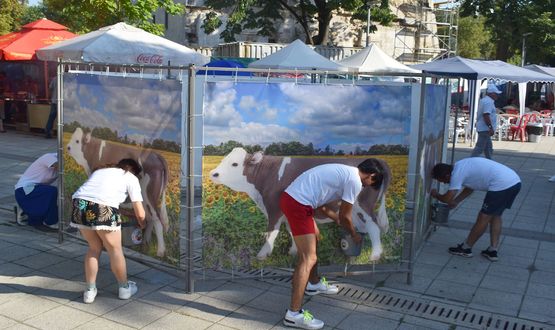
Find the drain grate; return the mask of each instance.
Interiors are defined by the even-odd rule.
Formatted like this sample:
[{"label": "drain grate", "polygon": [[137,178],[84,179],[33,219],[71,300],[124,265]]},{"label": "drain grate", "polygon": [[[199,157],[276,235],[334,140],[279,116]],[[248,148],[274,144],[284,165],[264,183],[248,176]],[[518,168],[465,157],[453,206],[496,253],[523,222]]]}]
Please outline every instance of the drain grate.
[{"label": "drain grate", "polygon": [[[402,295],[379,289],[373,289],[351,284],[344,284],[338,283],[339,291],[337,295],[326,297],[365,305],[381,309],[431,320],[453,325],[476,329],[524,330],[544,330],[551,329],[554,327],[538,322],[530,321],[493,313],[480,311],[427,299]],[[289,271],[260,269],[256,270],[240,270],[233,273],[238,277],[244,276],[250,278],[256,277],[265,282],[280,285],[289,286],[292,279]]]},{"label": "drain grate", "polygon": [[338,299],[347,300],[351,302],[356,302],[374,307],[391,311],[455,325],[478,329],[528,330],[541,330],[546,329],[546,325],[541,323],[470,309],[463,307],[427,300],[422,298],[410,297],[384,291],[380,290],[369,291],[368,289],[349,284],[345,285],[340,285],[340,290],[337,296]]},{"label": "drain grate", "polygon": [[[378,289],[371,289],[351,284],[336,284],[340,287],[338,294],[328,297],[361,304],[377,308],[440,322],[469,328],[480,329],[523,330],[546,330],[550,327],[538,322],[530,321],[493,313],[470,309],[460,306],[452,305],[422,298],[407,296]],[[270,270],[266,271],[250,270],[242,273],[248,276],[259,275],[266,282],[285,285],[290,285],[291,277],[289,272]],[[284,276],[278,279],[274,276]],[[265,279],[263,277],[273,277]]]}]

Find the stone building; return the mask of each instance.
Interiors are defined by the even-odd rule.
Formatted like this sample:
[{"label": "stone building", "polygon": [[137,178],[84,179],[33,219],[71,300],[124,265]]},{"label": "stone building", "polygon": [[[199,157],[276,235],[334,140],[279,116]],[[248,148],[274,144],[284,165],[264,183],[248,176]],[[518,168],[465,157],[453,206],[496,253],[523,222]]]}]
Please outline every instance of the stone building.
[{"label": "stone building", "polygon": [[[451,55],[456,50],[456,13],[453,6],[454,0],[445,0],[441,3],[446,5],[442,10],[436,0],[390,0],[390,8],[397,18],[390,26],[379,26],[376,32],[370,34],[370,41],[376,44],[389,55],[404,63],[419,63],[438,57]],[[155,15],[155,22],[166,26],[165,37],[176,42],[198,49],[206,55],[225,56],[261,57],[273,52],[273,47],[264,47],[264,51],[243,51],[229,52],[229,48],[238,47],[253,47],[253,45],[276,43],[285,45],[296,39],[305,40],[304,32],[292,16],[279,23],[276,35],[269,37],[258,35],[256,30],[245,30],[235,39],[244,43],[221,45],[223,41],[220,36],[228,17],[225,12],[220,13],[220,17],[224,24],[217,30],[209,34],[205,33],[202,27],[204,19],[210,10],[204,6],[204,0],[176,0],[187,7],[186,13],[181,16],[168,16],[164,11],[158,11]],[[335,12],[330,26],[328,47],[341,48],[346,50],[339,52],[324,52],[323,55],[335,59],[339,59],[366,45],[365,21],[355,25],[350,20],[350,12]],[[219,51],[222,47],[228,49],[224,54]]]}]

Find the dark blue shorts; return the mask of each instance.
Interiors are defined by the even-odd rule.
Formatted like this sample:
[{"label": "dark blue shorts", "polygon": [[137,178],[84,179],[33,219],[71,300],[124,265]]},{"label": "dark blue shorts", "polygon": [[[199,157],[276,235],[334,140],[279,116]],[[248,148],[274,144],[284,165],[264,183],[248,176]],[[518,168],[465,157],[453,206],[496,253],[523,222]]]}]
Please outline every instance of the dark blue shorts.
[{"label": "dark blue shorts", "polygon": [[487,191],[481,210],[481,212],[488,215],[492,215],[501,216],[505,209],[510,209],[513,203],[521,188],[521,184],[520,182],[507,189],[500,191]]}]

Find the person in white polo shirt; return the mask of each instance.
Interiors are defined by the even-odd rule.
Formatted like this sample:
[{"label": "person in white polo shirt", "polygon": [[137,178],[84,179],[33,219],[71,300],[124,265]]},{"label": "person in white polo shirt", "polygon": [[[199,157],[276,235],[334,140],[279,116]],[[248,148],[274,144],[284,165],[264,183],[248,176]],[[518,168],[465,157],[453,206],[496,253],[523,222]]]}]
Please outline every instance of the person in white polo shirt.
[{"label": "person in white polo shirt", "polygon": [[502,92],[493,84],[489,84],[486,91],[486,95],[479,101],[476,123],[476,130],[478,134],[478,139],[471,155],[473,157],[480,156],[483,152],[486,158],[491,159],[493,152],[493,146],[491,137],[494,135],[496,126],[496,112],[495,101]]},{"label": "person in white polo shirt", "polygon": [[450,208],[454,208],[466,198],[475,190],[487,192],[476,221],[465,241],[454,247],[449,248],[449,253],[465,257],[472,257],[472,247],[490,226],[490,246],[480,254],[491,261],[497,261],[499,256],[497,252],[502,225],[502,215],[505,209],[510,209],[521,188],[521,179],[515,171],[504,165],[488,159],[479,157],[471,157],[459,161],[452,165],[441,163],[435,165],[432,171],[432,177],[440,182],[449,184],[448,191],[441,195],[436,189],[432,189],[431,196],[449,205]]}]

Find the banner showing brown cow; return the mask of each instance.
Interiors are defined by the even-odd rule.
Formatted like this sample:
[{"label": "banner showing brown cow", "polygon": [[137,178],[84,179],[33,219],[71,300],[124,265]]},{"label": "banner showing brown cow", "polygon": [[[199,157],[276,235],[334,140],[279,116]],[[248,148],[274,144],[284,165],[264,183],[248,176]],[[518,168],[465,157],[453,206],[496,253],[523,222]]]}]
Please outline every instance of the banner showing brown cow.
[{"label": "banner showing brown cow", "polygon": [[[204,115],[203,198],[202,222],[204,243],[203,258],[205,266],[216,268],[255,268],[263,266],[291,266],[296,249],[290,236],[286,221],[278,207],[279,195],[299,174],[316,165],[326,163],[342,163],[355,166],[367,158],[377,158],[387,171],[385,183],[381,190],[366,189],[360,194],[354,207],[353,217],[358,230],[367,233],[362,254],[353,263],[392,262],[400,260],[406,192],[412,88],[410,84],[392,83],[385,85],[348,86],[286,83],[246,83],[210,82],[205,85]],[[320,264],[341,264],[347,261],[340,248],[340,227],[325,220],[319,224],[321,235],[318,254]]]},{"label": "banner showing brown cow", "polygon": [[[179,263],[180,166],[181,140],[181,85],[178,81],[153,79],[138,79],[127,77],[103,76],[88,74],[64,74],[64,133],[63,137],[64,155],[64,207],[65,223],[69,221],[72,194],[96,168],[115,163],[124,158],[133,158],[143,167],[140,179],[147,224],[144,234],[133,226],[134,219],[125,217],[126,221],[122,226],[123,242],[129,241],[131,247],[141,252],[175,264]],[[130,205],[122,204],[119,209],[130,208]]]}]

